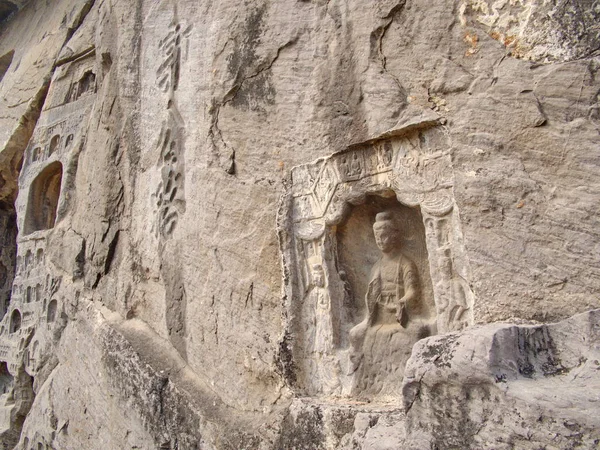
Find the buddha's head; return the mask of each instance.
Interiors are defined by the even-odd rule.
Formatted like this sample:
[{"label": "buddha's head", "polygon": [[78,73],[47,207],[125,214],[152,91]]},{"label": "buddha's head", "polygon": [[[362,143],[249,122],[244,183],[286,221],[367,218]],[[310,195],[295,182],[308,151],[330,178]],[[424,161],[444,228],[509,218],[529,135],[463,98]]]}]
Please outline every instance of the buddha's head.
[{"label": "buddha's head", "polygon": [[315,264],[314,266],[313,264],[311,269],[312,275],[313,285],[317,287],[324,287],[324,275],[322,266],[319,264]]},{"label": "buddha's head", "polygon": [[390,212],[383,212],[376,215],[375,222],[373,226],[374,234],[377,246],[384,253],[388,253],[399,247],[400,243],[400,230],[396,221],[392,213]]}]

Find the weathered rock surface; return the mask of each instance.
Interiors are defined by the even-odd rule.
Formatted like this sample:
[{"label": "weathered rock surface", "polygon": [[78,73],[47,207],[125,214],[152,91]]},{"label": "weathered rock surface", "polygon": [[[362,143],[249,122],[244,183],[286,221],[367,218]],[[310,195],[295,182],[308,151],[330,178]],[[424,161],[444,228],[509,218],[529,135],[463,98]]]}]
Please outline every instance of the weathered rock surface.
[{"label": "weathered rock surface", "polygon": [[[223,1],[32,0],[0,2],[0,303],[0,442],[3,448],[327,449],[464,448],[593,448],[598,445],[598,311],[600,304],[599,60],[598,1],[401,0]],[[393,212],[398,250],[388,262],[372,226],[378,213]],[[416,343],[407,366],[384,355],[382,340],[389,335],[395,344],[438,333]],[[373,379],[358,389],[357,376]]]},{"label": "weathered rock surface", "polygon": [[404,401],[407,412],[407,429],[417,435],[424,448],[596,448],[600,443],[599,393],[600,389],[600,310],[594,310],[555,324],[523,325],[496,324],[473,328],[461,334],[450,334],[420,341],[413,350],[413,355],[407,366],[404,384]]}]

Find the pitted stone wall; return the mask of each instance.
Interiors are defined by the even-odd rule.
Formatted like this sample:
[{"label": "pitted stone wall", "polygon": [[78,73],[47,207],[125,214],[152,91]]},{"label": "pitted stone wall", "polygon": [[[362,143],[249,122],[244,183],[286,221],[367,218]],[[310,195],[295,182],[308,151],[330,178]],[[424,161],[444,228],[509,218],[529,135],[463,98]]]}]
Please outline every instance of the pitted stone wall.
[{"label": "pitted stone wall", "polygon": [[[524,385],[574,388],[577,410],[589,411],[582,389],[568,383],[569,372],[594,383],[595,312],[555,326],[545,325],[599,307],[600,279],[598,111],[597,2],[427,0],[194,1],[112,0],[15,2],[10,16],[0,12],[0,223],[2,234],[0,293],[5,311],[0,328],[0,441],[8,448],[307,448],[448,448],[522,445],[523,449],[554,445],[547,425],[564,446],[594,445],[593,424],[574,413],[551,425],[552,399],[527,394]],[[525,364],[514,381],[483,364],[487,344],[506,360]],[[496,329],[477,326],[510,319],[520,347]],[[544,364],[570,371],[553,375],[537,370]],[[545,377],[528,376],[525,361]],[[491,412],[508,417],[502,426]],[[572,323],[588,326],[582,335]],[[527,424],[516,423],[522,409]]]}]

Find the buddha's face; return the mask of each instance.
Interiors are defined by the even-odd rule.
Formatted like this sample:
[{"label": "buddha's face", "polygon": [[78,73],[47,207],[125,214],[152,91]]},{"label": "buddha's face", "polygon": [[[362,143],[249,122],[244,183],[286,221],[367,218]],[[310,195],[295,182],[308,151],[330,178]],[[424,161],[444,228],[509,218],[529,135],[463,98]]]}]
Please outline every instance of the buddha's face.
[{"label": "buddha's face", "polygon": [[392,227],[378,224],[375,224],[373,228],[374,228],[374,234],[376,243],[378,247],[383,253],[387,253],[393,250],[397,247],[398,243],[398,235],[397,230],[393,229]]},{"label": "buddha's face", "polygon": [[319,287],[324,287],[324,277],[323,270],[320,266],[312,269],[312,274],[313,282],[314,286]]}]

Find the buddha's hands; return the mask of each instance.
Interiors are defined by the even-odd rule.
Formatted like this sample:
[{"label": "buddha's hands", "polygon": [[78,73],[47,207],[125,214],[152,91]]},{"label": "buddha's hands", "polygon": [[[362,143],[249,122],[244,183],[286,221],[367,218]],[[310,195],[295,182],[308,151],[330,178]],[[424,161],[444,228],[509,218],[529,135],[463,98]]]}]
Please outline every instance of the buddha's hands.
[{"label": "buddha's hands", "polygon": [[404,298],[402,298],[399,303],[396,314],[396,318],[398,322],[403,327],[405,327],[407,318],[406,315],[406,302]]}]

